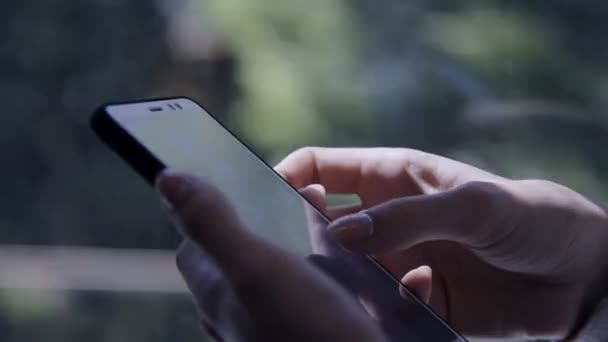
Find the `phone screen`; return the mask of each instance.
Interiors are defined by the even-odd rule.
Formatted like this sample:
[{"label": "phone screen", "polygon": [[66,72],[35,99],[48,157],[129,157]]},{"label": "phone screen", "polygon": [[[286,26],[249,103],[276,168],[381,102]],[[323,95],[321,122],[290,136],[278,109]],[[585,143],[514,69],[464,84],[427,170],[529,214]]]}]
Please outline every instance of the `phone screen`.
[{"label": "phone screen", "polygon": [[[393,277],[366,255],[353,254],[340,248],[324,234],[328,221],[265,163],[194,101],[184,98],[177,98],[146,102],[106,105],[101,115],[106,115],[164,166],[205,178],[223,192],[235,209],[241,220],[258,235],[284,249],[308,259],[340,284],[367,308],[383,327],[389,340],[428,341],[465,341],[408,291]],[[105,141],[113,138],[96,129]],[[114,144],[113,149],[121,148]]]}]

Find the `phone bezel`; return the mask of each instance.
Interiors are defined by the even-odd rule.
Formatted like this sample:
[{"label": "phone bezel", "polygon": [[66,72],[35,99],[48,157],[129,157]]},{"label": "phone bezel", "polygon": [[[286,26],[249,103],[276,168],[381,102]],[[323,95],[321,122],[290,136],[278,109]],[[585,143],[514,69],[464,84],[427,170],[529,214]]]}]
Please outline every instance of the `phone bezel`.
[{"label": "phone bezel", "polygon": [[[326,220],[330,222],[329,218],[300,193],[280,175],[244,141],[238,137],[219,120],[196,101],[186,96],[168,97],[152,98],[129,101],[108,102],[98,107],[94,112],[90,122],[92,129],[98,136],[104,142],[145,179],[148,184],[154,186],[155,180],[159,173],[168,166],[163,163],[147,148],[135,138],[108,113],[107,108],[111,106],[130,105],[141,103],[148,106],[167,101],[180,101],[184,100],[192,102],[199,107],[214,120],[228,133],[264,164],[277,178],[291,188],[295,194],[305,201],[313,208]],[[392,274],[381,264],[370,255],[365,255],[368,259],[383,271],[386,275],[394,280],[397,285],[401,285],[410,296],[420,305],[421,305],[449,330],[464,341],[469,341],[453,328],[428,305],[421,300],[408,289]]]}]

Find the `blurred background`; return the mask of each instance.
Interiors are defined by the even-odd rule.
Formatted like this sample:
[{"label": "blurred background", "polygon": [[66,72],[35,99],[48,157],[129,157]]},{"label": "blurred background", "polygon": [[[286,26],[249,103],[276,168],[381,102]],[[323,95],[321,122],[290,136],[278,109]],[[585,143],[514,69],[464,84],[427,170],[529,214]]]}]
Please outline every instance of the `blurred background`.
[{"label": "blurred background", "polygon": [[202,340],[191,303],[174,268],[173,251],[180,241],[162,212],[153,190],[93,136],[87,124],[92,110],[102,102],[160,96],[185,95],[196,99],[273,164],[294,148],[307,145],[348,146],[406,146],[446,155],[513,178],[540,177],[561,182],[597,200],[608,200],[608,155],[601,152],[608,143],[608,46],[604,37],[608,29],[608,2],[590,0],[554,1],[526,0],[384,0],[255,0],[89,0],[67,1],[23,0],[0,2],[0,148],[2,201],[0,215],[0,341],[43,341],[146,342]]}]

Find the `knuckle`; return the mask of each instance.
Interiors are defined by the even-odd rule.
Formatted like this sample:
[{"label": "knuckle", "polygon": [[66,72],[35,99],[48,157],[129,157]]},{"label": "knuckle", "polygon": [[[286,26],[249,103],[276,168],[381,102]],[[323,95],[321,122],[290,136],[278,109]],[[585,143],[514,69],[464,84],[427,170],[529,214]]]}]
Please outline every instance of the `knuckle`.
[{"label": "knuckle", "polygon": [[427,165],[423,162],[433,156],[428,153],[417,149],[409,148],[398,148],[393,151],[395,159],[403,161],[405,164],[406,162],[406,167],[409,168],[416,165]]},{"label": "knuckle", "polygon": [[469,201],[470,203],[478,205],[482,208],[490,209],[493,205],[506,199],[507,191],[496,183],[483,181],[471,181],[462,185],[458,192],[463,198],[463,200]]},{"label": "knuckle", "polygon": [[398,156],[404,159],[410,159],[413,157],[420,157],[424,155],[426,155],[426,153],[417,149],[409,148],[397,148],[399,149],[394,149],[394,153]]},{"label": "knuckle", "polygon": [[513,196],[505,186],[497,183],[482,181],[472,181],[464,184],[457,192],[460,195],[459,200],[467,209],[463,215],[463,219],[461,223],[464,235],[469,240],[469,244],[476,246],[484,246],[498,240],[502,236],[509,231],[519,215],[518,206]]},{"label": "knuckle", "polygon": [[303,164],[307,164],[314,161],[320,147],[308,146],[304,147],[301,147],[293,151],[286,156],[283,160],[278,163],[274,169],[280,175],[293,185],[298,183],[298,180],[295,178],[299,168],[301,168]]},{"label": "knuckle", "polygon": [[313,146],[305,146],[297,149],[291,154],[296,155],[302,155],[306,156],[315,154],[319,147]]},{"label": "knuckle", "polygon": [[311,161],[315,160],[315,158],[323,148],[324,147],[312,146],[304,146],[306,147],[301,147],[295,150],[290,156],[292,156],[294,161],[295,160],[311,160]]},{"label": "knuckle", "polygon": [[503,207],[504,207],[505,193],[500,187],[493,183],[478,181],[474,181],[465,184],[459,192],[461,196],[460,199],[468,209],[469,215],[477,216],[477,219],[471,220],[474,222],[478,222],[489,223],[495,221]]},{"label": "knuckle", "polygon": [[305,158],[311,155],[314,155],[315,151],[316,148],[311,146],[304,146],[306,147],[301,147],[294,150],[287,155],[279,165],[281,167],[283,162],[288,162],[292,160],[298,160],[301,158]]}]

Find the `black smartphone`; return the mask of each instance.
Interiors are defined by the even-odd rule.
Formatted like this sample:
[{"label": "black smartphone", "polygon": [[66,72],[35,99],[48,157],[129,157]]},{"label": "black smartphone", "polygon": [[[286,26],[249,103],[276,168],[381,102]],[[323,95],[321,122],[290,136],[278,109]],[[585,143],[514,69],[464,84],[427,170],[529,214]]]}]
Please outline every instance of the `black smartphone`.
[{"label": "black smartphone", "polygon": [[361,303],[382,327],[389,341],[467,341],[401,284],[401,283],[370,256],[345,251],[325,235],[328,220],[255,153],[193,100],[182,97],[104,104],[96,110],[91,120],[92,127],[99,137],[139,173],[148,183],[153,184],[158,173],[167,167],[203,177],[219,188],[233,205],[238,215],[260,236],[290,252],[305,258],[340,284]]}]

